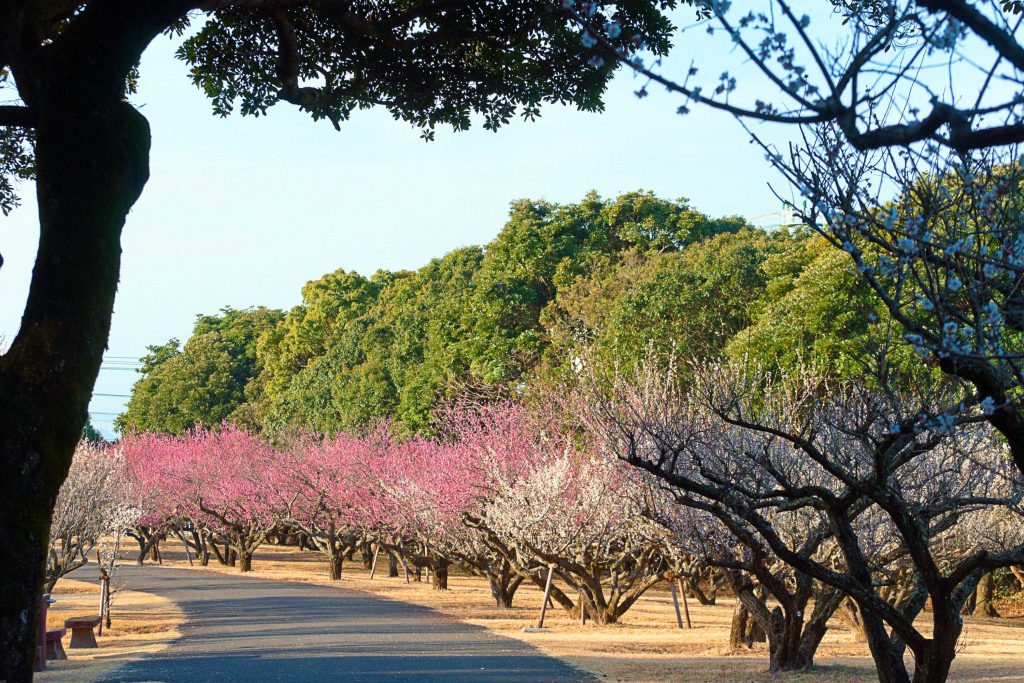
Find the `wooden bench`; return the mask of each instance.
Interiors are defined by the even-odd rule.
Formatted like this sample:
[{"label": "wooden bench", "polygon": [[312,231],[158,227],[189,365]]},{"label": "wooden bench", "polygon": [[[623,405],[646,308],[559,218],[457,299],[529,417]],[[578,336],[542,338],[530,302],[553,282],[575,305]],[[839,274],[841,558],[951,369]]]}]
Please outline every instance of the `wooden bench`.
[{"label": "wooden bench", "polygon": [[66,660],[67,657],[62,645],[62,639],[65,635],[68,629],[64,628],[62,629],[47,630],[45,638],[45,658],[48,660]]},{"label": "wooden bench", "polygon": [[87,616],[67,619],[64,623],[65,628],[71,628],[72,635],[69,648],[98,648],[93,629],[101,623],[101,616]]}]

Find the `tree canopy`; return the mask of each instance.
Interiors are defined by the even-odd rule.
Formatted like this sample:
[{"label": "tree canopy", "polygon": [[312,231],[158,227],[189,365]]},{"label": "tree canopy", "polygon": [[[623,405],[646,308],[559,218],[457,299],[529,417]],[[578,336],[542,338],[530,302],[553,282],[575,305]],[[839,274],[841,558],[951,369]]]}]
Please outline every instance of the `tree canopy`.
[{"label": "tree canopy", "polygon": [[119,426],[178,434],[200,423],[214,427],[224,420],[272,432],[295,429],[326,434],[362,429],[386,419],[409,432],[429,432],[435,427],[437,406],[468,392],[489,400],[519,396],[571,380],[583,359],[625,372],[653,354],[665,360],[742,359],[767,367],[794,370],[805,362],[839,378],[853,377],[888,338],[887,315],[858,284],[852,266],[819,237],[802,230],[752,228],[738,218],[709,218],[683,200],[667,201],[641,190],[608,199],[591,192],[576,204],[521,200],[511,204],[508,221],[490,244],[460,248],[413,271],[379,271],[370,277],[339,269],[305,285],[301,304],[284,315],[263,309],[199,317],[194,334],[182,348],[176,340],[152,348]]},{"label": "tree canopy", "polygon": [[281,312],[263,308],[241,311],[225,308],[220,316],[198,315],[193,335],[182,348],[176,338],[162,345],[149,346],[150,353],[142,359],[143,378],[135,385],[126,411],[116,419],[115,427],[120,430],[161,431],[179,433],[201,425],[216,426],[226,420],[239,417],[235,412],[244,403],[246,387],[258,373],[257,340],[276,326],[284,317]]}]

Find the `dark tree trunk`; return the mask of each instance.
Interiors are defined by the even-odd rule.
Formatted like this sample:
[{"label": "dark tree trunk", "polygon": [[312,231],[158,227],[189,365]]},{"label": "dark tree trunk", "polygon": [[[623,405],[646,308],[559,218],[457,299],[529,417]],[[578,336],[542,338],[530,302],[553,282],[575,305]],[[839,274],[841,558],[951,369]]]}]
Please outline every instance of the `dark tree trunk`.
[{"label": "dark tree trunk", "polygon": [[374,552],[370,546],[367,544],[362,546],[360,551],[364,570],[368,570],[372,569]]},{"label": "dark tree trunk", "polygon": [[192,533],[195,543],[201,566],[208,566],[209,563],[210,553],[206,536],[201,532],[193,528]]},{"label": "dark tree trunk", "polygon": [[0,591],[0,677],[10,683],[31,680],[37,614],[43,585],[45,557],[54,502],[86,420],[88,403],[108,335],[120,260],[119,236],[128,211],[140,193],[148,175],[149,132],[145,120],[126,103],[93,97],[75,98],[78,87],[53,83],[37,129],[37,190],[40,224],[39,247],[22,326],[9,351],[0,358],[0,521],[0,572],[4,577]]},{"label": "dark tree trunk", "polygon": [[208,545],[213,554],[217,559],[220,565],[227,566],[230,553],[227,547],[222,555],[215,539],[211,538]]},{"label": "dark tree trunk", "polygon": [[510,609],[513,604],[513,599],[516,592],[523,580],[522,577],[514,575],[510,572],[503,572],[499,574],[492,574],[488,575],[489,586],[497,607],[503,609]]},{"label": "dark tree trunk", "polygon": [[143,565],[147,555],[153,555],[156,560],[154,549],[159,540],[159,535],[148,531],[140,531],[141,537],[139,538],[140,550],[137,560],[138,565]]},{"label": "dark tree trunk", "polygon": [[747,631],[745,635],[745,641],[752,643],[766,643],[768,640],[768,636],[764,626],[755,619],[751,618],[747,622]]},{"label": "dark tree trunk", "polygon": [[821,592],[810,615],[806,614],[806,608],[812,595],[813,584],[808,577],[800,575],[797,579],[795,592],[776,596],[787,606],[786,610],[778,606],[771,610],[766,607],[764,592],[734,578],[733,585],[741,606],[747,613],[745,622],[738,606],[734,621],[730,642],[735,648],[738,631],[742,627],[750,628],[752,622],[757,623],[757,628],[739,636],[739,642],[748,647],[757,639],[757,630],[764,634],[768,642],[770,658],[769,669],[772,673],[803,670],[812,667],[816,651],[827,629],[827,622],[839,605],[842,595],[839,591],[830,589]]},{"label": "dark tree trunk", "polygon": [[[550,587],[550,598],[565,610],[569,615],[578,616],[576,605],[558,586],[552,584]],[[529,577],[530,581],[543,591],[546,584],[546,571],[530,573]]]},{"label": "dark tree trunk", "polygon": [[398,562],[397,558],[394,553],[388,552],[388,576],[391,578],[395,578],[399,576],[398,567]]},{"label": "dark tree trunk", "polygon": [[902,646],[896,646],[885,624],[880,617],[867,610],[858,604],[864,631],[880,683],[910,683],[910,679],[904,662]]},{"label": "dark tree trunk", "polygon": [[334,551],[329,558],[330,566],[330,575],[331,579],[336,581],[341,579],[342,575],[344,559],[344,554],[340,552]]},{"label": "dark tree trunk", "polygon": [[237,552],[239,572],[243,573],[252,572],[252,552],[248,550],[242,549]]},{"label": "dark tree trunk", "polygon": [[685,577],[684,584],[690,595],[697,599],[700,604],[706,606],[716,605],[717,587],[712,584],[712,590],[706,593],[700,588],[698,579],[694,577]]},{"label": "dark tree trunk", "polygon": [[448,590],[449,564],[448,560],[442,559],[437,559],[432,565],[433,569],[432,574],[432,586],[434,590],[441,591]]}]

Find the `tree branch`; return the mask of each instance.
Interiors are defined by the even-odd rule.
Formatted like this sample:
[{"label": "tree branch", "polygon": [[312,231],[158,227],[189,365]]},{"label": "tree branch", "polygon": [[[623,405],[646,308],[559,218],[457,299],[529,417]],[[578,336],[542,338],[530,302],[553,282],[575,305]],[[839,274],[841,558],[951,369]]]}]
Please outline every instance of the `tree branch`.
[{"label": "tree branch", "polygon": [[0,126],[6,126],[28,128],[35,128],[38,117],[36,111],[28,107],[15,105],[0,105]]}]

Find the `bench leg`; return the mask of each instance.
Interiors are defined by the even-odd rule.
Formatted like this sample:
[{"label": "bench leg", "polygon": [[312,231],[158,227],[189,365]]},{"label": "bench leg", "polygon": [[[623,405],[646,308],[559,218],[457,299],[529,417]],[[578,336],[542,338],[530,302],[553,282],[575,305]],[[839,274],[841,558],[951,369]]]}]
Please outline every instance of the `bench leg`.
[{"label": "bench leg", "polygon": [[47,642],[46,660],[66,660],[67,658],[64,648],[63,648],[61,640],[51,640]]},{"label": "bench leg", "polygon": [[69,648],[97,648],[98,646],[92,628],[73,628],[71,640],[69,644]]}]

